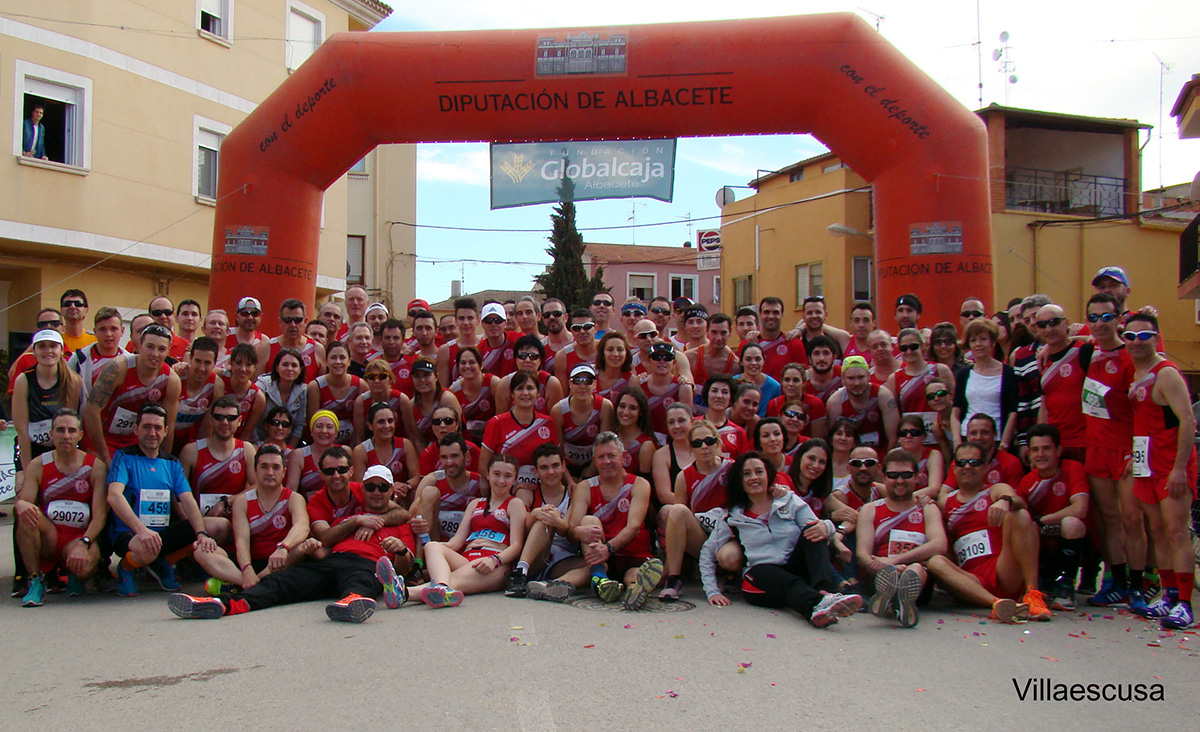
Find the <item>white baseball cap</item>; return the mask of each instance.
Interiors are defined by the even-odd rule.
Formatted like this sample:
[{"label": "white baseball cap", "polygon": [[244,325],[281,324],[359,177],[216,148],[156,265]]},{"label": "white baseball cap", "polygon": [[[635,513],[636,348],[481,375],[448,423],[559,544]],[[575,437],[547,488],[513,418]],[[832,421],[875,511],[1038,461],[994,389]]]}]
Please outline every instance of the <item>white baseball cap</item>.
[{"label": "white baseball cap", "polygon": [[58,331],[51,329],[44,329],[37,332],[34,336],[31,343],[34,344],[41,342],[53,342],[64,346],[64,342],[62,336]]},{"label": "white baseball cap", "polygon": [[262,309],[259,300],[251,296],[247,296],[240,299],[237,306],[237,311],[240,311],[244,309],[252,309],[261,311]]},{"label": "white baseball cap", "polygon": [[587,374],[596,377],[596,372],[594,367],[589,364],[584,363],[575,366],[571,371],[568,378],[573,378],[578,375],[583,374]]},{"label": "white baseball cap", "polygon": [[395,482],[394,477],[390,469],[383,465],[376,465],[367,469],[363,478],[364,483],[373,478],[380,478],[386,480],[389,484]]},{"label": "white baseball cap", "polygon": [[489,303],[483,307],[481,314],[481,320],[491,315],[499,316],[502,320],[507,320],[507,315],[503,305],[496,303]]},{"label": "white baseball cap", "polygon": [[382,303],[372,303],[367,309],[364,313],[369,313],[376,310],[382,310],[385,314],[389,314],[387,307]]}]

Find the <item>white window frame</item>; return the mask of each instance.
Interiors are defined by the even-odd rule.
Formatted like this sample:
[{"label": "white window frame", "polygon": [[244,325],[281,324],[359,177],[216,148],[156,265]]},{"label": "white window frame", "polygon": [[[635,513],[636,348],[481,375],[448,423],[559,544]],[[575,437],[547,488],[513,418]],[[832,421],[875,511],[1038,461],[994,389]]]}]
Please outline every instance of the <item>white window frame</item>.
[{"label": "white window frame", "polygon": [[192,194],[197,203],[208,205],[215,204],[216,199],[203,194],[199,189],[199,182],[200,166],[198,153],[203,135],[203,131],[220,136],[222,144],[225,138],[233,129],[231,125],[226,124],[194,114],[192,153]]},{"label": "white window frame", "polygon": [[326,19],[325,14],[297,0],[289,0],[287,8],[288,13],[285,22],[285,65],[289,73],[294,72],[307,58],[298,63],[293,65],[290,58],[293,49],[290,29],[291,17],[293,13],[303,16],[314,22],[318,25],[318,47],[323,43],[326,37]]},{"label": "white window frame", "polygon": [[[13,154],[21,161],[51,167],[67,168],[76,171],[91,171],[92,112],[93,81],[89,78],[17,59],[15,63]],[[27,78],[37,79],[77,90],[82,98],[75,104],[82,119],[77,120],[69,146],[73,147],[71,157],[75,159],[72,163],[58,163],[25,158],[21,155],[24,102]]]},{"label": "white window frame", "polygon": [[626,272],[625,295],[627,298],[633,296],[631,292],[631,277],[636,276],[652,278],[653,284],[652,290],[650,293],[650,298],[644,298],[648,301],[651,298],[658,296],[658,273],[650,272]]},{"label": "white window frame", "polygon": [[350,177],[357,177],[364,178],[369,177],[369,167],[368,158],[370,154],[369,152],[353,164],[347,172]]},{"label": "white window frame", "polygon": [[[823,268],[824,260],[815,260],[801,264],[795,265],[796,309],[800,311],[803,307],[804,299],[811,295],[824,295],[824,275]],[[811,268],[814,264],[821,267],[821,292],[813,292],[812,283],[812,275]],[[803,290],[800,285],[801,277],[801,271],[803,271],[804,285]]]},{"label": "white window frame", "polygon": [[713,275],[712,303],[717,304],[721,303],[721,279],[720,275]]},{"label": "white window frame", "polygon": [[[731,295],[733,299],[734,310],[744,306],[753,306],[755,297],[754,288],[754,274],[748,274],[733,278]],[[747,292],[747,300],[743,303],[739,303],[737,293],[739,286],[744,281]]]},{"label": "white window frame", "polygon": [[[873,258],[868,256],[856,256],[852,258],[851,277],[851,282],[852,296],[855,301],[869,302],[873,302],[874,292],[873,282],[874,278],[874,267]],[[858,290],[855,279],[856,275],[855,268],[859,260],[865,260],[867,264],[867,275],[866,290],[867,296],[864,298],[857,298]]]},{"label": "white window frame", "polygon": [[[348,234],[346,238],[347,266],[346,282],[356,284],[365,284],[366,278],[367,238],[365,235],[360,235]],[[351,239],[361,240],[361,244],[359,264],[359,278],[356,280],[352,279],[353,274],[350,270],[350,260],[349,256]]]},{"label": "white window frame", "polygon": [[826,174],[831,173],[846,167],[845,163],[841,160],[827,164],[822,167],[822,174]]},{"label": "white window frame", "polygon": [[201,27],[202,20],[201,16],[203,4],[207,4],[205,0],[196,0],[195,26],[200,37],[208,39],[226,47],[231,47],[233,39],[234,5],[234,0],[207,0],[221,6],[222,33],[215,34],[205,30]]},{"label": "white window frame", "polygon": [[673,273],[669,275],[672,293],[672,296],[676,279],[681,281],[680,294],[681,297],[689,297],[683,293],[682,281],[687,280],[691,280],[692,284],[692,295],[688,298],[698,303],[699,291],[699,286],[698,275],[680,274]]}]

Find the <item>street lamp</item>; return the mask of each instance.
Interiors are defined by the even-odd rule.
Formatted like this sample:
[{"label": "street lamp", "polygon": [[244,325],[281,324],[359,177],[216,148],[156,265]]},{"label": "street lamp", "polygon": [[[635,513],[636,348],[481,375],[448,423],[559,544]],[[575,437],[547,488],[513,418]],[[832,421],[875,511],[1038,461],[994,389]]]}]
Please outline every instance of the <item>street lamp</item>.
[{"label": "street lamp", "polygon": [[872,235],[865,233],[841,223],[834,223],[827,226],[827,230],[832,236],[841,237],[861,236],[870,240],[875,241]]}]

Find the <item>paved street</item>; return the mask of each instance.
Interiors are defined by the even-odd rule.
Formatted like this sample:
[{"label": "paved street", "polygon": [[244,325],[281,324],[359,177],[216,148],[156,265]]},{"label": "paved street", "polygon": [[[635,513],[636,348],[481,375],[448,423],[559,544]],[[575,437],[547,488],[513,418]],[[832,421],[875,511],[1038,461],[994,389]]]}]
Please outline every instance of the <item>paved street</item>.
[{"label": "paved street", "polygon": [[[21,609],[16,599],[0,601],[0,624],[7,641],[0,696],[5,711],[0,728],[178,729],[187,726],[265,730],[349,729],[564,730],[675,727],[679,729],[1029,729],[1036,724],[1058,729],[1194,729],[1198,721],[1200,635],[1161,633],[1142,621],[1111,612],[1056,617],[1053,623],[1012,627],[992,624],[937,597],[918,628],[904,631],[865,614],[818,632],[792,614],[747,607],[738,597],[730,609],[705,606],[698,585],[689,585],[683,597],[698,606],[688,611],[626,613],[488,596],[468,598],[459,609],[434,611],[419,605],[378,613],[363,626],[329,622],[319,602],[212,621],[180,621],[168,612],[165,594],[146,586],[137,598],[50,595],[41,609]],[[1067,683],[1162,683],[1165,701],[1130,704],[1114,702],[1043,703],[1019,702],[1012,683],[1034,677]],[[11,564],[10,517],[0,527],[0,573],[7,591]]]}]

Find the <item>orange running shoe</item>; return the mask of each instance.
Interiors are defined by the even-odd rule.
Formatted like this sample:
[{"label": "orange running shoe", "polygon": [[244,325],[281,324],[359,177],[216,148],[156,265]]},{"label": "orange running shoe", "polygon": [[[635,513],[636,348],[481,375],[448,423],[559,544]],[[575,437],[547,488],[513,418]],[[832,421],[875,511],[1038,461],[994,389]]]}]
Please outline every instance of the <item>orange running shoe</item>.
[{"label": "orange running shoe", "polygon": [[1052,620],[1052,612],[1047,606],[1042,592],[1031,586],[1027,591],[1022,599],[1022,603],[1028,606],[1030,620],[1044,622]]},{"label": "orange running shoe", "polygon": [[335,603],[329,603],[326,607],[327,616],[332,620],[344,622],[361,623],[366,621],[374,613],[376,606],[376,600],[351,593]]}]

